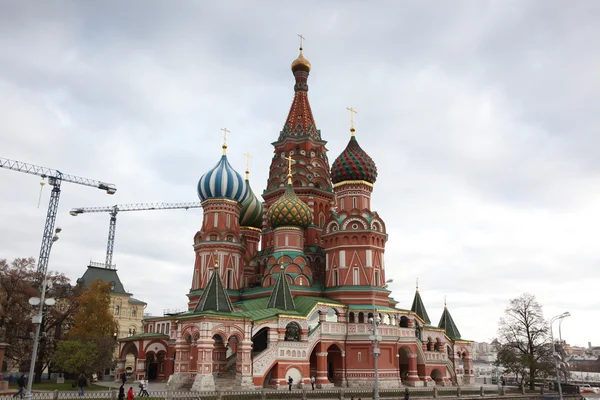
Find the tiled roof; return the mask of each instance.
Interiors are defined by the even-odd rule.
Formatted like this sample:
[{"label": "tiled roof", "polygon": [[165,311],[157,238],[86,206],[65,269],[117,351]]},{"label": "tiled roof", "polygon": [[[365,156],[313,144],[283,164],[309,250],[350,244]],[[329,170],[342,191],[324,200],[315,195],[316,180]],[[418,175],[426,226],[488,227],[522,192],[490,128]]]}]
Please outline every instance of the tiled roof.
[{"label": "tiled roof", "polygon": [[446,331],[446,335],[452,339],[460,339],[461,337],[460,333],[453,320],[446,306],[439,322],[438,327]]},{"label": "tiled roof", "polygon": [[290,291],[285,272],[282,267],[281,269],[276,282],[271,293],[267,306],[267,308],[276,308],[288,311],[295,310],[294,300]]},{"label": "tiled roof", "polygon": [[103,267],[88,266],[83,276],[77,280],[77,283],[81,283],[84,287],[88,287],[93,281],[99,280],[103,282],[114,283],[114,289],[110,292],[116,294],[121,294],[130,295],[130,293],[126,292],[120,280],[116,269],[103,268]]},{"label": "tiled roof", "polygon": [[194,311],[197,312],[213,311],[223,313],[230,313],[234,310],[229,296],[224,288],[220,275],[219,270],[215,269],[210,278]]},{"label": "tiled roof", "polygon": [[431,322],[426,311],[425,307],[420,295],[419,291],[418,290],[415,292],[415,296],[412,304],[411,311],[415,312],[426,324],[430,324]]},{"label": "tiled roof", "polygon": [[124,338],[120,338],[119,341],[131,341],[147,339],[169,339],[169,336],[165,334],[159,333],[142,333],[130,337]]}]

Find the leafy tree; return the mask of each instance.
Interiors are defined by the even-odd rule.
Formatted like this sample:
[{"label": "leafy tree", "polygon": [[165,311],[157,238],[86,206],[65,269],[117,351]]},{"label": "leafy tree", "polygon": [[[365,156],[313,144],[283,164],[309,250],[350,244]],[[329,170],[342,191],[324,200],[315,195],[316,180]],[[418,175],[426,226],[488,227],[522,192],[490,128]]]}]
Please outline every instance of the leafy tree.
[{"label": "leafy tree", "polygon": [[[6,361],[22,371],[29,369],[33,341],[31,335],[35,329],[30,318],[39,310],[28,303],[30,297],[40,297],[40,289],[44,276],[36,271],[35,258],[18,258],[9,263],[5,260],[0,260],[0,309],[5,310],[0,317],[0,327],[3,331],[5,341],[10,344],[6,351]],[[56,306],[45,308],[42,322],[40,342],[35,370],[35,381],[39,383],[42,371],[49,367],[57,344],[64,336],[77,305],[73,300],[75,295],[68,278],[61,274],[53,272],[48,272],[46,297],[56,298]]]},{"label": "leafy tree", "polygon": [[116,342],[113,335],[118,331],[118,323],[111,312],[110,303],[110,284],[95,280],[89,288],[76,299],[79,306],[78,310],[73,319],[73,324],[68,333],[67,340],[59,344],[54,360],[55,364],[65,372],[84,372],[88,373],[102,371],[113,366],[114,362],[114,353]]},{"label": "leafy tree", "polygon": [[505,311],[504,317],[500,319],[498,333],[498,358],[496,364],[504,367],[506,372],[516,374],[519,385],[529,384],[529,388],[533,390],[535,386],[535,379],[547,377],[553,370],[551,341],[549,335],[549,326],[543,317],[542,307],[533,295],[526,293],[519,297],[511,300]]}]

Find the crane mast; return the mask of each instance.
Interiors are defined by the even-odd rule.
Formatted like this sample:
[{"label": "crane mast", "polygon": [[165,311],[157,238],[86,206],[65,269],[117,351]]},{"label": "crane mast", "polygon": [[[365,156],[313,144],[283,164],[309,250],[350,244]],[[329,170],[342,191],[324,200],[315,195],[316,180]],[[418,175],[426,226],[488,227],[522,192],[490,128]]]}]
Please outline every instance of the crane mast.
[{"label": "crane mast", "polygon": [[138,203],[117,205],[106,207],[73,208],[70,212],[71,216],[75,216],[86,213],[100,213],[104,212],[110,215],[108,238],[105,263],[105,268],[113,268],[112,260],[114,251],[114,246],[116,231],[116,226],[117,216],[119,212],[130,211],[142,211],[161,210],[180,209],[201,208],[201,202],[190,202],[188,203]]},{"label": "crane mast", "polygon": [[111,195],[115,193],[117,189],[113,184],[103,182],[77,176],[64,174],[57,170],[13,160],[0,158],[0,168],[21,172],[48,178],[48,183],[53,187],[51,193],[46,218],[38,262],[37,270],[44,276],[46,275],[54,234],[56,217],[58,209],[62,181],[97,188],[106,191],[106,193]]}]

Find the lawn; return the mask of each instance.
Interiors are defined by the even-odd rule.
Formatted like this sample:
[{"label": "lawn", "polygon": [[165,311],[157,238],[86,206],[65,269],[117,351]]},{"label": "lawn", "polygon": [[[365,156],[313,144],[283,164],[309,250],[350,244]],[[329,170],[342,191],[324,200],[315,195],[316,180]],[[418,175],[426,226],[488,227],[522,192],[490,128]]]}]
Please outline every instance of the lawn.
[{"label": "lawn", "polygon": [[[36,383],[33,384],[33,390],[48,390],[52,391],[56,390],[63,391],[78,391],[78,387],[72,388],[72,381],[67,381],[63,384],[59,384],[52,382],[46,381],[38,384]],[[103,386],[92,384],[89,386],[85,387],[85,391],[106,391],[110,389]],[[9,383],[9,388],[17,390],[19,386],[14,382]]]}]

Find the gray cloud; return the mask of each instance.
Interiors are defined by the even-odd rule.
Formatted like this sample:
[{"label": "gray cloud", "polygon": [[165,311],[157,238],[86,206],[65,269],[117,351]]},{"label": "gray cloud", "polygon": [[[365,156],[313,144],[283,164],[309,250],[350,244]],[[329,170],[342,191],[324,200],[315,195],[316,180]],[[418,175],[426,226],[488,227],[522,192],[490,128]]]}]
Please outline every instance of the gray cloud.
[{"label": "gray cloud", "polygon": [[[417,276],[433,323],[440,318],[444,295],[464,337],[485,341],[495,335],[497,322],[509,299],[526,291],[536,294],[549,315],[569,309],[574,316],[562,327],[568,341],[584,345],[599,326],[594,313],[599,305],[593,290],[600,282],[595,272],[600,258],[595,241],[600,224],[599,116],[595,109],[600,102],[600,57],[593,42],[599,35],[600,6],[595,2],[512,2],[493,1],[440,3],[308,1],[300,5],[234,2],[154,1],[106,2],[49,1],[33,6],[24,2],[0,3],[0,155],[118,184],[119,192],[113,198],[93,189],[64,184],[58,223],[65,229],[52,254],[51,266],[76,279],[83,273],[87,260],[104,260],[108,215],[68,216],[70,207],[149,201],[195,201],[196,180],[219,160],[222,125],[231,129],[228,156],[239,173],[244,170],[243,153],[252,152],[252,186],[256,194],[263,192],[272,152],[292,100],[293,79],[288,67],[297,54],[296,33],[307,35],[305,54],[314,66],[309,82],[312,110],[328,146],[332,163],[349,139],[346,106],[357,107],[357,139],[376,161],[380,172],[372,203],[388,224],[387,275],[394,278],[393,294],[403,308],[410,307]],[[119,217],[115,259],[126,288],[147,302],[152,313],[185,305],[193,263],[192,238],[201,225],[201,212],[122,213]],[[39,178],[0,170],[0,181],[5,192],[0,203],[0,257],[37,256],[49,192],[46,186],[38,210]]]}]

